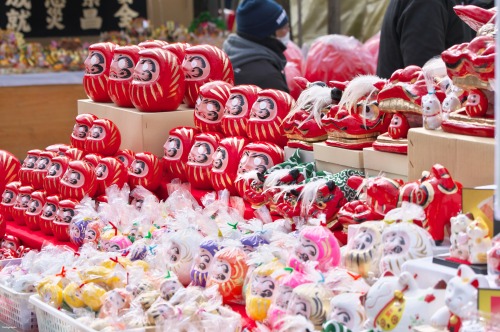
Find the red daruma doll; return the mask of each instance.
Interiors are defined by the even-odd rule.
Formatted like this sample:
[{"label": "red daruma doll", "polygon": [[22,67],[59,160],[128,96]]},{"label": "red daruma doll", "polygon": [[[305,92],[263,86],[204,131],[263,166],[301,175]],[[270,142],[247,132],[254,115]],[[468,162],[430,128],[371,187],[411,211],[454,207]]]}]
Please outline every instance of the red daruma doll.
[{"label": "red daruma doll", "polygon": [[212,184],[210,180],[212,167],[212,157],[219,142],[222,138],[222,134],[217,132],[208,132],[197,134],[194,139],[195,141],[189,153],[187,165],[187,178],[193,188],[200,189],[212,189]]},{"label": "red daruma doll", "polygon": [[93,121],[93,122],[88,134],[84,149],[86,153],[93,153],[100,154],[104,156],[113,156],[118,150],[121,144],[121,136],[120,132],[118,128],[111,120],[105,119],[97,119]]},{"label": "red daruma doll", "polygon": [[214,81],[206,83],[200,87],[198,98],[196,102],[194,114],[195,114],[194,119],[195,126],[203,132],[212,131],[222,132],[221,122],[224,112],[225,105],[230,94],[231,84],[221,81]]},{"label": "red daruma doll", "polygon": [[134,70],[134,74],[132,84],[130,91],[132,103],[137,109],[143,112],[152,112],[173,111],[177,110],[182,101],[185,89],[184,78],[182,70],[175,55],[168,51],[157,48],[140,50],[139,54],[140,58]]},{"label": "red daruma doll", "polygon": [[238,169],[238,165],[245,147],[249,142],[248,138],[240,137],[229,137],[221,140],[212,158],[212,170],[210,178],[213,188],[217,191],[227,189],[231,195],[238,195],[235,185]]},{"label": "red daruma doll", "polygon": [[257,93],[262,90],[258,86],[252,85],[239,85],[231,88],[229,97],[226,103],[223,116],[221,122],[222,131],[227,137],[234,136],[240,136],[245,137],[247,136],[246,127],[250,114],[250,110],[257,98]]},{"label": "red daruma doll", "polygon": [[232,85],[234,84],[234,75],[232,66],[227,54],[220,49],[214,46],[204,44],[190,47],[185,50],[185,57],[182,63],[182,68],[186,82],[186,89],[184,101],[189,107],[194,107],[198,96],[200,87],[207,82],[219,80],[226,82]]},{"label": "red daruma doll", "polygon": [[193,144],[195,135],[199,133],[198,129],[190,127],[177,127],[170,130],[168,139],[164,145],[164,153],[163,162],[165,173],[169,175],[170,178],[178,178],[183,182],[187,182],[187,172],[186,174],[188,157]]},{"label": "red daruma doll", "polygon": [[42,232],[47,235],[53,235],[53,228],[52,223],[56,215],[59,203],[59,196],[55,195],[47,196],[39,219],[39,225]]},{"label": "red daruma doll", "polygon": [[57,156],[57,153],[49,151],[42,151],[39,155],[37,162],[35,163],[35,167],[33,171],[32,181],[32,185],[35,190],[43,189],[43,185],[44,179],[47,175],[48,170],[50,166],[51,159]]},{"label": "red daruma doll", "polygon": [[54,195],[59,193],[60,181],[66,170],[70,161],[70,159],[66,156],[57,156],[52,158],[46,176],[43,181],[44,188],[48,195]]},{"label": "red daruma doll", "polygon": [[19,189],[21,186],[21,181],[14,181],[6,184],[5,188],[2,194],[1,211],[6,221],[10,221],[14,220],[13,217],[13,212],[14,206],[17,200],[17,197],[19,193]]},{"label": "red daruma doll", "polygon": [[31,197],[26,211],[25,217],[25,221],[28,228],[35,231],[40,229],[40,216],[43,210],[46,198],[46,192],[38,190],[31,193]]},{"label": "red daruma doll", "polygon": [[89,48],[89,53],[87,58],[85,61],[85,72],[83,80],[84,89],[88,97],[95,102],[101,102],[106,103],[112,101],[108,93],[108,79],[114,50],[116,46],[115,44],[107,42],[92,44]]},{"label": "red daruma doll", "polygon": [[26,158],[24,160],[18,173],[19,178],[23,185],[31,185],[33,177],[33,171],[35,167],[37,161],[39,157],[39,155],[42,151],[37,149],[33,149],[33,150],[28,151]]},{"label": "red daruma doll", "polygon": [[247,125],[247,129],[248,137],[254,141],[265,141],[275,143],[282,147],[286,146],[287,140],[282,124],[286,116],[294,105],[295,101],[288,93],[279,90],[271,89],[260,90],[257,99],[253,105],[250,114],[250,118]]},{"label": "red daruma doll", "polygon": [[12,211],[12,215],[15,222],[20,225],[25,225],[25,217],[26,209],[28,208],[28,204],[31,198],[31,193],[33,192],[33,188],[30,186],[21,186],[18,192],[17,199]]},{"label": "red daruma doll", "polygon": [[138,186],[141,186],[145,188],[150,191],[155,191],[159,187],[161,179],[162,171],[160,160],[153,154],[149,152],[140,152],[135,155],[135,159],[130,166],[128,172],[129,178],[128,182],[132,190],[133,189]]},{"label": "red daruma doll", "polygon": [[13,181],[16,181],[20,178],[18,173],[21,165],[17,158],[9,152],[4,150],[0,150],[0,192],[4,193],[3,192],[6,184]]},{"label": "red daruma doll", "polygon": [[85,146],[85,144],[89,131],[92,126],[94,120],[99,118],[93,114],[85,113],[83,114],[79,114],[75,119],[75,125],[74,125],[70,140],[71,142],[71,146],[78,149],[83,150]]},{"label": "red daruma doll", "polygon": [[94,168],[87,162],[79,160],[74,160],[68,163],[69,165],[60,182],[60,192],[61,198],[72,198],[80,201],[86,195],[93,197],[97,189],[97,180]]},{"label": "red daruma doll", "polygon": [[76,213],[76,206],[80,201],[73,199],[65,199],[60,201],[59,200],[58,209],[52,224],[52,227],[55,238],[59,241],[69,242],[70,240],[69,230],[70,224],[72,220]]},{"label": "red daruma doll", "polygon": [[108,92],[111,99],[117,106],[134,108],[134,106],[131,100],[130,93],[130,88],[133,78],[134,69],[139,59],[139,52],[141,48],[135,45],[129,45],[127,46],[120,46],[115,48],[111,65],[108,83]]},{"label": "red daruma doll", "polygon": [[120,161],[114,157],[106,157],[101,159],[95,169],[97,179],[97,183],[98,187],[97,189],[96,196],[103,195],[105,194],[105,189],[111,185],[115,184],[121,189],[128,180],[128,172],[126,166]]}]

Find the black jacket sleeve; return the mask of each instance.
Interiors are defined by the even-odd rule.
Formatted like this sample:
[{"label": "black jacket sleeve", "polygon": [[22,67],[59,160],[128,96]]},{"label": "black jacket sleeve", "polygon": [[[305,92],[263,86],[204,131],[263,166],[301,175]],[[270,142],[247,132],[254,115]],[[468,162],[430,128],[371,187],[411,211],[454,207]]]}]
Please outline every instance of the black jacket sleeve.
[{"label": "black jacket sleeve", "polygon": [[244,64],[235,70],[235,85],[248,84],[253,84],[265,89],[277,89],[288,93],[289,91],[284,74],[270,62],[264,59]]}]

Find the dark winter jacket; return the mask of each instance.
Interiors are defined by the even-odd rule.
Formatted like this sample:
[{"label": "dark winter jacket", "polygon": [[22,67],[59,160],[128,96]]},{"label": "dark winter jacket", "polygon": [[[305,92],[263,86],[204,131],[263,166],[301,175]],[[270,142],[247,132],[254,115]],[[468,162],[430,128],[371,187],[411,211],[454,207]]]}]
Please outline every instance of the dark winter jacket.
[{"label": "dark winter jacket", "polygon": [[386,11],[382,25],[378,61],[377,75],[383,78],[389,78],[393,72],[409,65],[423,66],[428,60],[440,54],[446,49],[454,45],[470,41],[472,37],[470,30],[453,11],[453,7],[457,4],[455,0],[391,0]]},{"label": "dark winter jacket", "polygon": [[[264,89],[269,88],[276,89],[289,92],[283,70],[286,64],[286,60],[283,54],[285,46],[281,44],[283,47],[280,53],[280,48],[269,42],[270,47],[264,45],[265,41],[260,42],[247,39],[237,34],[231,34],[226,40],[223,45],[223,49],[229,57],[233,67],[235,79],[235,84],[239,85],[244,84],[254,84]],[[275,43],[280,43],[277,39]]]}]

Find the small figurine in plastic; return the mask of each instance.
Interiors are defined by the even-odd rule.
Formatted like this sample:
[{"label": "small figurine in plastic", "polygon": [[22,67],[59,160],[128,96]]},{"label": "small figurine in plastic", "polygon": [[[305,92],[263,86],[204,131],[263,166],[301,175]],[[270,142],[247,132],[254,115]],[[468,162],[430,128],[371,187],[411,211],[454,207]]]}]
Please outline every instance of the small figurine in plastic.
[{"label": "small figurine in plastic", "polygon": [[84,89],[89,98],[96,102],[108,103],[112,101],[108,93],[108,81],[111,63],[113,56],[113,52],[116,46],[115,44],[108,42],[90,44],[88,57],[85,61],[85,74],[83,80]]},{"label": "small figurine in plastic", "polygon": [[121,252],[126,249],[132,245],[132,243],[128,237],[124,235],[119,234],[112,237],[107,244],[107,251],[110,252]]},{"label": "small figurine in plastic", "polygon": [[86,229],[89,223],[89,220],[83,219],[79,219],[77,220],[76,220],[71,223],[69,233],[70,237],[70,241],[79,247],[83,244],[85,239]]},{"label": "small figurine in plastic", "polygon": [[113,59],[110,66],[110,71],[108,83],[108,92],[111,99],[117,106],[124,107],[134,107],[134,106],[131,100],[130,92],[130,88],[133,79],[134,69],[139,59],[139,55],[140,47],[135,45],[128,45],[126,46],[119,46],[115,48],[113,55]]},{"label": "small figurine in plastic", "polygon": [[128,182],[132,190],[138,186],[142,186],[148,190],[153,191],[157,189],[160,184],[162,172],[161,164],[159,158],[153,154],[149,152],[140,152],[135,154],[135,159],[130,166],[128,172]]},{"label": "small figurine in plastic", "polygon": [[218,284],[219,291],[225,304],[231,303],[240,304],[244,303],[242,294],[244,281],[247,273],[248,267],[246,260],[247,256],[243,249],[236,247],[227,247],[217,252],[214,257],[214,261],[210,269],[207,281],[207,288]]},{"label": "small figurine in plastic", "polygon": [[168,271],[167,274],[161,282],[160,285],[160,297],[167,301],[171,299],[174,294],[180,289],[184,287],[184,285],[180,282],[175,273]]},{"label": "small figurine in plastic", "polygon": [[360,300],[363,294],[357,293],[345,293],[334,296],[330,301],[330,311],[328,317],[329,321],[324,325],[327,325],[331,322],[336,322],[342,324],[346,328],[352,331],[359,331],[363,330],[363,325],[366,319],[364,307]]},{"label": "small figurine in plastic", "polygon": [[131,298],[130,294],[123,289],[113,289],[105,294],[102,306],[99,313],[99,318],[111,317],[115,317],[119,316],[122,312],[130,306]]},{"label": "small figurine in plastic", "polygon": [[262,245],[269,244],[268,240],[261,234],[257,233],[253,233],[253,234],[246,235],[241,238],[240,241],[242,243],[244,251],[248,254],[255,251],[258,247]]},{"label": "small figurine in plastic", "polygon": [[230,94],[231,84],[223,81],[212,81],[200,86],[199,93],[196,103],[194,113],[194,122],[196,127],[202,132],[214,131],[217,132],[222,132],[221,122],[224,112],[224,107]]},{"label": "small figurine in plastic", "polygon": [[468,242],[469,256],[469,262],[472,264],[485,264],[487,261],[487,257],[486,255],[492,244],[491,239],[489,235],[489,228],[486,222],[480,217],[476,217],[467,227]]},{"label": "small figurine in plastic", "polygon": [[205,287],[209,271],[213,261],[214,256],[220,249],[220,244],[213,240],[207,239],[202,242],[199,247],[199,250],[194,260],[193,265],[191,271],[191,285]]},{"label": "small figurine in plastic", "polygon": [[91,222],[87,224],[87,226],[85,230],[85,234],[84,236],[83,243],[92,243],[96,245],[98,244],[100,240],[101,228],[102,228],[99,222],[97,221],[91,221]]},{"label": "small figurine in plastic", "polygon": [[92,114],[87,113],[83,113],[78,115],[75,119],[75,124],[74,124],[70,139],[72,147],[77,148],[83,150],[85,147],[85,142],[87,138],[90,129],[94,120],[98,119],[98,117]]},{"label": "small figurine in plastic", "polygon": [[261,89],[254,85],[239,85],[231,88],[229,97],[225,106],[224,113],[221,123],[222,131],[227,137],[236,136],[247,137],[246,128],[250,114],[250,111],[257,98],[258,93]]},{"label": "small figurine in plastic", "polygon": [[165,252],[166,266],[167,270],[173,271],[177,276],[179,280],[184,286],[188,286],[191,281],[191,277],[190,273],[194,258],[195,253],[197,252],[202,239],[201,235],[192,229],[188,229],[167,235],[169,236],[165,244]]},{"label": "small figurine in plastic", "polygon": [[85,143],[84,150],[87,153],[95,153],[100,154],[104,156],[113,156],[118,150],[121,144],[121,135],[119,130],[115,123],[110,120],[106,119],[97,119],[93,121],[92,126],[89,130]]},{"label": "small figurine in plastic", "polygon": [[212,189],[212,185],[210,180],[212,167],[213,156],[220,141],[223,138],[221,133],[215,132],[206,132],[195,135],[193,146],[192,146],[188,157],[187,168],[187,178],[193,188],[200,189]]},{"label": "small figurine in plastic", "polygon": [[92,197],[95,193],[97,189],[97,180],[94,168],[84,161],[78,160],[74,160],[69,163],[67,169],[60,181],[60,192],[62,197],[80,200],[86,195]]},{"label": "small figurine in plastic", "polygon": [[170,178],[178,178],[183,182],[187,182],[187,172],[186,172],[188,157],[193,144],[195,135],[199,133],[198,129],[190,127],[176,127],[170,130],[168,138],[164,145],[164,152],[163,161],[165,172]]},{"label": "small figurine in plastic", "polygon": [[293,289],[290,301],[288,305],[287,312],[288,315],[300,315],[311,321],[314,325],[316,329],[320,330],[323,324],[327,319],[327,315],[330,310],[330,299],[332,295],[324,286],[323,284],[317,283],[305,283]]}]

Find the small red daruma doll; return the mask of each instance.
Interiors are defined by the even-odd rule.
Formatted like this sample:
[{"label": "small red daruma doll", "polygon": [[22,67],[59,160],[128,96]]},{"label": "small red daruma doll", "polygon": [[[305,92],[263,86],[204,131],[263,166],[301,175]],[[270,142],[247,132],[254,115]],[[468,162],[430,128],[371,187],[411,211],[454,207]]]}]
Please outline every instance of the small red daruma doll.
[{"label": "small red daruma doll", "polygon": [[38,149],[35,149],[28,151],[27,155],[22,164],[20,168],[18,173],[19,179],[22,183],[24,185],[31,185],[33,177],[33,171],[35,167],[37,161],[39,157],[39,155],[42,151]]},{"label": "small red daruma doll", "polygon": [[104,156],[113,156],[118,150],[121,144],[121,135],[119,130],[117,126],[110,120],[101,118],[93,121],[92,127],[90,128],[85,145],[84,151],[87,153],[96,153],[100,154]]},{"label": "small red daruma doll", "polygon": [[60,192],[61,198],[72,198],[80,201],[86,195],[93,197],[97,189],[97,178],[93,167],[87,162],[79,160],[69,161],[67,169],[60,181]]},{"label": "small red daruma doll", "polygon": [[37,190],[32,192],[25,215],[25,221],[28,228],[35,231],[40,229],[40,216],[43,211],[44,203],[45,205],[46,195],[45,191]]},{"label": "small red daruma doll", "polygon": [[223,137],[222,133],[214,132],[208,132],[195,135],[194,142],[189,153],[187,165],[187,178],[193,188],[200,189],[212,189],[212,184],[210,180],[212,165],[212,157],[220,141]]},{"label": "small red daruma doll", "polygon": [[130,166],[128,170],[128,182],[132,190],[133,189],[138,186],[142,186],[150,191],[156,190],[160,184],[162,173],[162,166],[159,159],[153,154],[149,152],[140,152],[135,155],[135,159]]},{"label": "small red daruma doll", "polygon": [[134,75],[130,91],[132,103],[139,111],[146,112],[152,112],[173,111],[177,110],[182,101],[184,94],[185,86],[183,74],[177,58],[173,53],[159,48],[141,50],[139,53],[140,58],[134,70]]},{"label": "small red daruma doll", "polygon": [[187,182],[187,172],[186,174],[188,157],[193,144],[195,135],[199,133],[198,128],[186,127],[177,127],[170,130],[168,139],[164,145],[164,153],[163,160],[164,170],[171,179],[178,178],[183,182]]},{"label": "small red daruma doll", "polygon": [[32,187],[36,190],[43,189],[44,185],[44,179],[46,178],[48,170],[50,166],[52,158],[56,157],[58,153],[47,151],[42,151],[39,155],[37,162],[35,163],[35,167],[32,174]]},{"label": "small red daruma doll", "polygon": [[237,176],[239,161],[241,160],[242,154],[245,147],[250,142],[248,138],[240,137],[229,137],[221,140],[212,158],[212,169],[210,178],[213,188],[217,191],[227,189],[231,195],[238,195],[235,185],[235,181]]},{"label": "small red daruma doll", "polygon": [[129,149],[119,149],[114,156],[116,158],[124,164],[126,168],[128,168],[135,158],[135,152]]},{"label": "small red daruma doll", "polygon": [[215,81],[206,83],[200,87],[198,98],[196,102],[194,113],[194,125],[203,132],[212,131],[222,132],[221,122],[224,112],[224,108],[229,97],[232,85],[223,81]]},{"label": "small red daruma doll", "polygon": [[488,100],[484,92],[479,89],[472,89],[468,91],[468,95],[467,100],[465,104],[465,110],[467,114],[471,117],[481,117],[485,115],[488,110]]},{"label": "small red daruma doll", "polygon": [[286,116],[295,103],[294,99],[287,93],[279,90],[271,89],[260,90],[257,100],[254,103],[250,112],[250,117],[247,126],[248,137],[254,141],[266,141],[275,143],[282,147],[286,146],[287,140],[282,124]]},{"label": "small red daruma doll", "polygon": [[105,189],[111,185],[115,184],[121,189],[128,180],[128,173],[127,169],[123,163],[114,157],[106,157],[102,158],[95,169],[97,180],[97,189],[96,196],[103,195],[105,194]]},{"label": "small red daruma doll", "polygon": [[17,181],[19,178],[19,172],[21,165],[17,158],[9,152],[4,150],[0,150],[0,192],[4,193],[3,192],[6,184],[13,181]]},{"label": "small red daruma doll", "polygon": [[186,82],[186,90],[184,98],[184,102],[190,107],[194,107],[199,93],[199,88],[204,84],[210,81],[220,80],[228,83],[234,85],[234,75],[232,66],[227,54],[220,49],[214,46],[204,44],[202,45],[188,47],[185,51],[185,57],[182,63],[182,68]]},{"label": "small red daruma doll", "polygon": [[76,206],[79,202],[79,200],[73,199],[66,199],[59,201],[58,208],[57,212],[54,219],[53,218],[52,227],[53,233],[55,238],[59,241],[69,242],[70,240],[69,230],[70,224],[72,220],[76,213]]},{"label": "small red daruma doll", "polygon": [[258,86],[252,85],[239,85],[231,88],[229,97],[226,103],[223,116],[221,122],[222,131],[227,137],[234,136],[239,136],[246,137],[247,135],[246,128],[250,113],[252,107],[257,98],[257,93],[262,90]]},{"label": "small red daruma doll", "polygon": [[19,193],[19,189],[21,186],[21,181],[13,181],[6,184],[2,196],[1,207],[1,211],[6,221],[13,221],[13,212],[14,206],[17,200],[17,197]]},{"label": "small red daruma doll", "polygon": [[103,157],[102,155],[94,153],[89,153],[84,156],[82,160],[86,162],[91,166],[94,168],[96,168],[100,161]]},{"label": "small red daruma doll", "polygon": [[59,193],[60,181],[66,170],[70,161],[70,159],[66,156],[57,156],[53,158],[52,157],[46,176],[43,181],[43,186],[48,195],[54,195]]},{"label": "small red daruma doll", "polygon": [[168,45],[168,42],[161,40],[147,40],[138,44],[138,47],[142,49],[146,49],[161,48],[164,46]]},{"label": "small red daruma doll", "polygon": [[78,149],[83,150],[85,146],[85,144],[89,131],[92,126],[94,120],[99,118],[93,114],[85,113],[83,114],[79,114],[75,119],[75,124],[70,138],[71,146]]},{"label": "small red daruma doll", "polygon": [[[172,52],[177,58],[179,61],[179,65],[182,65],[182,63],[185,57],[185,52],[187,48],[192,46],[190,44],[186,43],[176,42],[178,43],[173,43],[162,46],[162,49],[165,50]],[[185,92],[187,84],[185,80],[185,82]]]},{"label": "small red daruma doll", "polygon": [[113,52],[116,46],[115,44],[108,42],[91,44],[89,47],[89,53],[87,58],[84,63],[85,67],[85,72],[83,80],[84,89],[88,97],[95,102],[100,102],[107,103],[112,101],[108,93],[108,79],[110,70],[110,66],[113,58]]},{"label": "small red daruma doll", "polygon": [[76,148],[70,148],[66,150],[67,151],[63,154],[71,160],[82,160],[85,154],[83,150]]},{"label": "small red daruma doll", "polygon": [[39,224],[41,231],[45,234],[50,236],[53,235],[53,228],[52,223],[55,218],[58,209],[59,201],[60,200],[58,195],[52,195],[46,197],[45,203],[43,206],[42,211],[39,217]]},{"label": "small red daruma doll", "polygon": [[108,83],[108,92],[111,99],[117,106],[130,108],[134,107],[130,95],[130,88],[133,78],[134,69],[139,59],[139,52],[141,48],[135,45],[130,45],[126,46],[119,46],[115,48],[111,65]]},{"label": "small red daruma doll", "polygon": [[31,193],[33,192],[33,188],[30,186],[21,186],[18,192],[17,199],[12,211],[12,215],[15,222],[20,225],[25,225],[25,214],[27,207],[28,209],[28,204],[31,198]]}]

